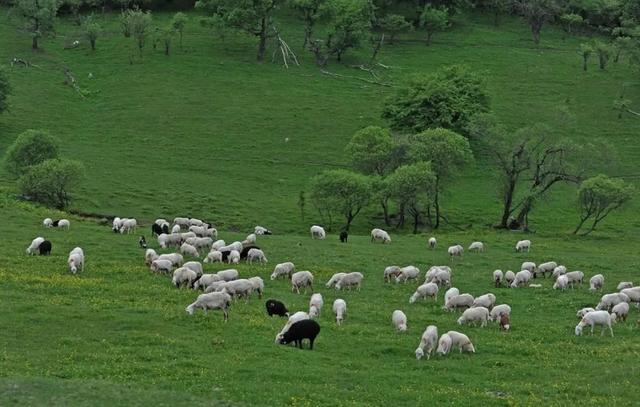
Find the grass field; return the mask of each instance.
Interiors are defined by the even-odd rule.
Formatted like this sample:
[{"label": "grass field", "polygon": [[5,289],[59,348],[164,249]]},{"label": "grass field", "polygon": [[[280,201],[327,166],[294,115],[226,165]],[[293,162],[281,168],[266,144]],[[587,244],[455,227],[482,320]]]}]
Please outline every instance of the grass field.
[{"label": "grass field", "polygon": [[[253,40],[232,35],[223,43],[193,22],[187,27],[184,50],[167,57],[148,48],[142,61],[128,62],[133,43],[121,37],[113,15],[104,16],[109,35],[99,39],[95,54],[86,45],[66,51],[62,45],[78,37],[79,28],[63,20],[56,38],[44,42],[42,52],[32,53],[29,39],[2,10],[0,18],[0,62],[19,56],[39,67],[9,70],[15,89],[10,113],[0,116],[0,154],[26,128],[47,128],[62,140],[63,155],[84,161],[88,176],[73,205],[74,210],[149,219],[189,215],[213,220],[227,242],[243,238],[258,223],[277,232],[258,241],[269,259],[268,267],[239,265],[242,278],[257,275],[265,279],[267,298],[281,298],[291,310],[307,310],[309,295],[293,295],[287,282],[267,280],[274,264],[288,260],[316,275],[316,290],[325,296],[320,335],[312,353],[272,343],[285,320],[265,316],[263,299],[234,302],[226,325],[220,312],[187,316],[184,309],[198,293],[173,288],[167,278],[148,273],[135,236],[114,235],[107,226],[73,216],[69,233],[40,227],[43,217],[70,216],[14,200],[14,183],[0,173],[0,217],[3,221],[0,271],[0,405],[390,405],[454,404],[459,405],[635,405],[640,382],[638,309],[632,308],[629,322],[614,325],[615,336],[573,336],[576,309],[597,304],[601,293],[589,293],[586,285],[563,293],[553,292],[549,278],[540,289],[493,289],[490,276],[495,268],[517,270],[521,262],[554,260],[589,277],[600,272],[605,275],[605,292],[613,292],[619,280],[637,280],[639,223],[637,202],[607,219],[595,234],[580,239],[566,234],[577,224],[573,188],[561,188],[532,213],[534,248],[530,254],[514,254],[513,245],[523,234],[490,230],[499,213],[489,155],[476,146],[477,160],[448,191],[443,202],[447,216],[468,229],[463,232],[447,227],[438,233],[439,250],[426,250],[426,235],[403,235],[392,230],[392,245],[372,245],[366,235],[374,220],[375,208],[357,218],[349,244],[343,246],[332,233],[326,241],[312,241],[307,234],[309,224],[319,221],[309,202],[303,222],[295,202],[310,178],[324,169],[348,165],[343,148],[355,130],[370,124],[380,124],[382,101],[394,89],[324,76],[301,51],[302,66],[286,70],[277,64],[255,64]],[[639,122],[631,116],[618,120],[611,104],[625,85],[625,97],[638,101],[637,74],[624,60],[601,73],[593,60],[586,74],[575,51],[585,38],[566,37],[555,28],[544,29],[541,47],[533,48],[527,27],[514,19],[495,29],[482,15],[459,17],[451,31],[436,36],[432,47],[425,47],[415,35],[403,37],[395,46],[384,48],[379,60],[394,68],[380,72],[385,82],[400,84],[407,74],[432,71],[443,65],[463,62],[485,73],[495,114],[512,129],[540,121],[554,125],[560,136],[586,142],[602,136],[615,146],[619,155],[608,170],[637,184]],[[473,240],[483,240],[489,248],[485,254],[468,254],[453,266],[453,285],[475,296],[490,292],[512,307],[512,331],[457,326],[457,315],[442,312],[442,292],[437,302],[407,303],[415,286],[382,283],[382,272],[385,266],[415,264],[423,271],[433,264],[449,264],[445,247],[458,241],[466,246]],[[417,362],[413,353],[427,324],[437,324],[440,333],[457,328],[470,336],[478,352]],[[332,273],[358,270],[366,276],[362,292],[334,292],[323,287]],[[66,272],[66,254],[80,244],[87,255],[87,271],[76,277]],[[52,257],[26,257],[23,250],[40,234],[55,244]],[[62,82],[64,65],[74,71],[82,88],[94,92],[84,100]],[[346,323],[337,328],[329,308],[338,295],[349,303]],[[399,335],[389,322],[393,309],[403,309],[409,318],[409,331]],[[284,37],[294,46],[302,37],[287,16],[279,16]],[[363,72],[333,63],[330,72],[365,77]],[[364,62],[366,51],[347,54],[346,65]],[[207,272],[223,268],[207,265]]]}]

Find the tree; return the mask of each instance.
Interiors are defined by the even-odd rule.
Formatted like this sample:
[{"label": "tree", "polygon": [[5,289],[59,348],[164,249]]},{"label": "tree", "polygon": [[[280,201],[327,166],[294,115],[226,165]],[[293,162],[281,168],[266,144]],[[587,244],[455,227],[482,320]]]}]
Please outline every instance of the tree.
[{"label": "tree", "polygon": [[542,28],[545,23],[552,20],[558,13],[559,8],[555,0],[516,0],[514,4],[515,8],[530,26],[535,45],[539,44],[540,38],[540,33]]},{"label": "tree", "polygon": [[616,63],[618,62],[623,51],[630,50],[633,46],[633,42],[631,37],[625,36],[615,37],[614,46],[615,50],[614,61]]},{"label": "tree", "polygon": [[32,36],[32,49],[38,49],[39,45],[39,39],[54,33],[54,28],[56,17],[60,4],[58,0],[16,0],[14,7],[25,23],[25,30]]},{"label": "tree", "polygon": [[410,31],[413,29],[413,25],[408,21],[406,20],[404,16],[396,14],[388,14],[382,18],[377,21],[377,26],[383,33],[388,34],[388,43],[393,44],[394,40],[397,35],[401,33]]},{"label": "tree", "polygon": [[371,198],[372,194],[370,182],[366,176],[345,170],[329,170],[313,178],[311,182],[311,200],[323,217],[327,215],[330,225],[333,214],[343,216],[346,221],[344,228],[348,233],[351,224],[354,219],[369,202]]},{"label": "tree", "polygon": [[85,20],[83,24],[84,32],[86,37],[90,44],[92,51],[95,51],[96,47],[96,41],[100,34],[102,30],[100,25],[96,22],[93,16],[88,16]]},{"label": "tree", "polygon": [[82,164],[76,161],[56,159],[50,159],[31,167],[18,181],[18,185],[22,195],[30,199],[59,209],[63,209],[68,205],[71,200],[71,192],[80,182],[83,177],[84,171]]},{"label": "tree", "polygon": [[350,158],[353,166],[365,174],[375,174],[381,176],[385,176],[391,164],[391,157],[393,153],[394,146],[394,142],[389,130],[375,126],[370,126],[356,132],[346,147],[346,151]]},{"label": "tree", "polygon": [[467,66],[455,65],[440,69],[436,73],[413,77],[405,87],[401,88],[398,93],[387,100],[383,109],[382,117],[389,121],[393,129],[410,133],[418,133],[430,128],[446,128],[463,133],[471,117],[479,113],[488,111],[489,103],[489,97],[482,77],[470,71]]},{"label": "tree", "polygon": [[588,64],[588,60],[592,53],[593,53],[593,49],[591,45],[586,43],[580,44],[580,48],[579,52],[583,60],[583,71],[587,71]]},{"label": "tree", "polygon": [[595,41],[593,48],[598,56],[600,69],[603,70],[605,69],[609,59],[611,49],[609,45],[601,41]]},{"label": "tree", "polygon": [[152,23],[152,16],[149,11],[145,12],[138,9],[133,10],[129,9],[124,12],[127,30],[135,39],[138,49],[140,57],[142,58],[146,39]]},{"label": "tree", "polygon": [[409,156],[415,162],[430,162],[435,178],[433,201],[435,220],[434,228],[438,228],[440,223],[441,214],[440,197],[444,189],[446,182],[454,177],[467,164],[474,158],[468,140],[464,137],[448,129],[437,128],[427,130],[409,138]]},{"label": "tree", "polygon": [[587,235],[593,231],[599,223],[613,211],[619,208],[631,199],[633,194],[632,188],[624,183],[624,181],[610,178],[601,174],[583,181],[578,191],[578,202],[580,210],[580,221],[573,233],[577,234],[588,220],[593,220],[591,227],[582,235]]},{"label": "tree", "polygon": [[29,167],[39,164],[46,160],[58,158],[59,150],[59,141],[44,130],[27,130],[19,135],[7,150],[4,163],[7,171],[16,178],[24,174]]},{"label": "tree", "polygon": [[584,21],[582,17],[578,14],[572,13],[566,13],[561,16],[560,19],[563,25],[565,31],[569,34],[573,34],[573,29],[578,27],[582,25]]},{"label": "tree", "polygon": [[262,63],[265,57],[267,42],[275,33],[273,22],[273,13],[282,0],[198,0],[195,4],[196,8],[209,12],[220,17],[229,26],[245,32],[258,38],[258,43],[257,60]]},{"label": "tree", "polygon": [[316,23],[321,17],[323,14],[326,0],[290,0],[291,7],[298,12],[299,18],[304,22],[304,37],[303,48],[306,48],[313,35],[313,30]]},{"label": "tree", "polygon": [[335,55],[338,61],[341,61],[342,55],[349,49],[359,47],[361,41],[370,30],[374,12],[373,5],[370,0],[330,0],[328,4],[328,11],[330,20],[327,37],[325,45],[330,55]]},{"label": "tree", "polygon": [[12,89],[6,69],[0,64],[0,114],[8,110],[9,108],[8,98],[12,93]]},{"label": "tree", "polygon": [[171,42],[176,33],[175,28],[174,30],[173,25],[170,26],[160,31],[160,38],[161,38],[164,45],[165,55],[169,57],[170,53]]},{"label": "tree", "polygon": [[[187,15],[181,12],[177,12],[173,17],[171,24],[173,30],[179,34],[179,39],[180,49],[183,50],[183,35],[184,29],[188,21]],[[168,51],[167,54],[168,56]]]},{"label": "tree", "polygon": [[495,26],[498,26],[500,22],[500,17],[501,15],[509,12],[509,7],[512,1],[508,0],[486,0],[482,3],[482,7],[493,15],[493,22]]},{"label": "tree", "polygon": [[430,45],[433,34],[440,31],[444,31],[449,25],[449,19],[448,10],[435,8],[428,4],[424,8],[420,16],[420,27],[424,28],[426,32],[426,46]]},{"label": "tree", "polygon": [[421,218],[431,205],[436,193],[436,177],[432,171],[429,163],[425,162],[419,162],[414,164],[402,166],[396,169],[393,173],[388,176],[386,182],[390,197],[396,201],[401,213],[400,224],[404,223],[404,215],[405,211],[409,213],[413,219],[413,234],[417,233]]}]

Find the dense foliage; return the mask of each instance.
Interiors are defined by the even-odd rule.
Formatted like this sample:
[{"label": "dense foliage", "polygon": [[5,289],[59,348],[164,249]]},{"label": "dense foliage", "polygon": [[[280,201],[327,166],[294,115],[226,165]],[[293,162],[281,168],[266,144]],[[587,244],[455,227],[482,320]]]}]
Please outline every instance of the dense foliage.
[{"label": "dense foliage", "polygon": [[50,135],[48,131],[40,130],[27,130],[18,136],[15,141],[11,144],[7,150],[4,163],[7,171],[15,177],[19,177],[27,171],[29,167],[39,164],[46,160],[57,158],[59,153],[59,141],[54,137]]}]

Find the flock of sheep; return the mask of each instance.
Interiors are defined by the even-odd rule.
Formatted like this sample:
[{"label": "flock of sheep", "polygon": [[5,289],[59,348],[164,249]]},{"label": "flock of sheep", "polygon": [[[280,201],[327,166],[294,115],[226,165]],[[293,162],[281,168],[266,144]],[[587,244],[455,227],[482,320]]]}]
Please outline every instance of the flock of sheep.
[{"label": "flock of sheep", "polygon": [[[217,238],[218,232],[204,221],[193,218],[175,218],[172,225],[164,219],[157,219],[152,226],[152,233],[156,236],[159,248],[177,248],[179,252],[160,254],[147,246],[143,236],[138,243],[145,249],[144,261],[151,271],[171,275],[173,286],[205,291],[185,308],[190,315],[200,308],[205,312],[212,309],[222,310],[226,322],[234,298],[249,299],[254,293],[261,299],[265,288],[263,279],[259,276],[241,279],[237,270],[232,268],[205,275],[200,261],[185,261],[185,256],[199,258],[204,255],[202,263],[217,263],[237,264],[242,260],[264,264],[268,261],[263,251],[255,245],[258,236],[272,234],[267,228],[256,226],[253,232],[243,240],[229,244]],[[414,265],[386,267],[383,272],[383,282],[412,283],[418,284],[408,303],[431,298],[436,301],[440,290],[446,287],[442,310],[447,311],[464,310],[457,320],[458,325],[477,324],[484,328],[490,320],[498,322],[500,329],[510,330],[511,307],[507,304],[496,305],[496,296],[490,292],[476,297],[452,287],[452,269],[448,265],[432,266],[425,274],[423,283],[419,284],[420,271]],[[604,294],[595,308],[578,309],[577,316],[581,320],[575,328],[575,335],[581,335],[584,327],[590,326],[592,335],[595,324],[607,329],[613,337],[612,323],[626,320],[632,302],[640,309],[640,286],[634,287],[632,282],[621,282],[616,293]],[[315,320],[320,315],[325,302],[321,293],[312,293],[309,303],[309,310],[290,313],[281,301],[272,298],[266,301],[267,314],[288,317],[285,327],[276,335],[275,342],[282,344],[294,343],[301,348],[303,339],[310,340],[310,349],[321,328]],[[542,285],[530,283],[532,279],[549,274],[555,281],[553,289],[563,290],[583,283],[584,273],[580,271],[568,271],[566,267],[551,261],[538,265],[526,260],[518,272],[495,270],[491,276],[495,288],[504,285],[513,288],[524,286],[537,287]],[[425,330],[415,351],[416,358],[429,357],[434,353],[446,355],[453,349],[473,353],[476,349],[467,335],[456,331],[449,331],[439,336],[437,326],[429,325]],[[293,292],[313,290],[314,276],[309,270],[297,271],[292,261],[275,265],[270,280],[289,279]],[[360,291],[364,277],[361,272],[334,273],[325,285],[328,289]],[[136,219],[114,218],[112,225],[113,232],[130,234],[136,231],[137,223]],[[71,273],[84,270],[84,252],[79,246],[69,253],[68,266]],[[45,255],[51,253],[51,242],[37,236],[26,250],[29,255],[39,253]],[[348,308],[345,299],[337,298],[331,307],[338,325],[343,323]],[[393,326],[399,331],[407,330],[407,315],[401,310],[394,310],[391,316]],[[372,229],[371,242],[392,243],[389,234],[382,229]],[[590,291],[602,290],[605,276],[598,274],[589,279]],[[64,218],[55,222],[48,218],[42,222],[45,227],[70,228],[70,222]],[[325,239],[327,235],[321,226],[314,225],[309,229],[312,239]],[[450,260],[462,257],[464,249],[460,244],[447,248]],[[515,245],[516,252],[530,252],[531,240],[520,240]],[[473,252],[483,252],[486,246],[481,242],[473,242],[467,249]],[[437,249],[437,240],[432,236],[427,243],[429,249]],[[341,234],[340,240],[346,242],[347,234]]]}]

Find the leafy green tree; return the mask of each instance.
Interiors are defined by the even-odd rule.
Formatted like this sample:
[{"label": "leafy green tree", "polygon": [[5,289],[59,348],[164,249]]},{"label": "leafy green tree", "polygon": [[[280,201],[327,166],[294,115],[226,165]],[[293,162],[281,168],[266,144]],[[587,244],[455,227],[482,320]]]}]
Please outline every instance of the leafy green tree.
[{"label": "leafy green tree", "polygon": [[585,22],[582,16],[578,14],[572,13],[567,13],[562,15],[561,15],[560,19],[563,25],[564,29],[568,34],[572,34],[574,29],[581,26]]},{"label": "leafy green tree", "polygon": [[273,13],[284,0],[198,0],[195,4],[196,9],[203,10],[219,17],[224,21],[227,26],[243,31],[258,38],[258,44],[257,59],[260,63],[264,61],[268,39],[273,37],[274,33]]},{"label": "leafy green tree", "polygon": [[434,228],[438,228],[440,223],[441,213],[440,196],[444,190],[446,182],[454,178],[462,169],[466,165],[473,160],[473,155],[469,142],[465,137],[447,129],[438,128],[427,130],[409,138],[409,154],[411,159],[415,162],[430,162],[435,178],[433,201],[435,220]]},{"label": "leafy green tree", "polygon": [[496,27],[500,24],[500,16],[509,12],[509,8],[511,4],[511,0],[486,0],[481,3],[482,8],[493,15],[493,22]]},{"label": "leafy green tree", "polygon": [[58,158],[59,150],[59,141],[44,130],[27,130],[19,135],[7,150],[4,163],[7,172],[17,178],[22,175],[30,167],[41,163],[46,160]]},{"label": "leafy green tree", "polygon": [[[173,30],[179,34],[179,39],[180,49],[183,50],[183,34],[185,27],[188,22],[188,18],[187,15],[181,12],[177,12],[173,17],[171,24]],[[168,51],[167,54],[168,56]]]},{"label": "leafy green tree", "polygon": [[311,182],[311,198],[312,202],[320,212],[321,216],[327,216],[331,225],[333,215],[344,216],[346,223],[343,229],[348,231],[354,219],[360,212],[363,208],[367,206],[371,199],[372,193],[370,180],[366,176],[345,170],[329,170],[313,178]]},{"label": "leafy green tree", "polygon": [[427,35],[426,38],[426,45],[430,45],[432,37],[436,32],[444,31],[449,26],[449,17],[448,10],[435,8],[428,4],[424,8],[420,16],[420,27],[425,29]]},{"label": "leafy green tree", "polygon": [[583,70],[587,72],[589,58],[593,52],[593,48],[590,44],[584,43],[580,45],[579,53],[581,56],[583,60]]},{"label": "leafy green tree", "polygon": [[214,36],[218,38],[223,42],[225,41],[228,32],[230,28],[222,17],[218,15],[214,15],[207,17],[201,17],[199,20],[201,26],[211,29],[214,33]]},{"label": "leafy green tree", "polygon": [[625,51],[632,49],[634,45],[632,38],[627,36],[620,36],[615,38],[613,46],[615,51],[614,60],[615,64],[619,61],[621,54]]},{"label": "leafy green tree", "polygon": [[593,48],[598,57],[599,61],[599,66],[601,70],[605,69],[610,57],[611,47],[607,44],[601,41],[595,41]]},{"label": "leafy green tree", "polygon": [[541,31],[544,24],[554,19],[557,15],[559,11],[559,7],[556,0],[515,0],[514,7],[530,26],[533,38],[535,44],[539,44]]},{"label": "leafy green tree", "polygon": [[382,32],[388,35],[388,43],[393,44],[395,37],[399,34],[413,30],[413,25],[408,21],[406,20],[404,16],[397,14],[387,14],[382,18],[378,20],[376,24]]},{"label": "leafy green tree", "polygon": [[413,234],[418,233],[421,218],[431,205],[436,194],[436,176],[432,171],[429,163],[425,162],[419,162],[414,164],[402,166],[398,168],[391,174],[387,177],[386,182],[390,197],[396,201],[399,208],[400,217],[399,224],[404,223],[404,215],[406,211],[413,218]]},{"label": "leafy green tree", "polygon": [[85,36],[89,42],[91,47],[92,51],[95,51],[96,47],[96,42],[102,31],[100,24],[98,24],[93,16],[89,16],[84,20],[83,27]]},{"label": "leafy green tree", "polygon": [[84,169],[81,163],[72,160],[50,159],[33,166],[19,179],[18,185],[22,195],[30,199],[59,209],[63,209],[68,205],[72,198],[71,194],[74,188],[78,186],[82,179],[84,174]]},{"label": "leafy green tree", "polygon": [[459,65],[445,67],[434,73],[414,77],[392,97],[387,100],[383,109],[382,117],[390,122],[393,129],[410,133],[418,133],[430,128],[447,128],[463,134],[471,117],[479,113],[488,111],[489,105],[489,99],[484,80],[481,76],[470,71],[468,67]]},{"label": "leafy green tree", "polygon": [[0,65],[0,114],[8,110],[9,109],[9,105],[8,101],[9,97],[12,93],[12,89],[7,72],[6,68]]},{"label": "leafy green tree", "polygon": [[24,28],[32,36],[32,49],[38,49],[39,45],[39,40],[44,37],[55,33],[55,25],[56,17],[60,4],[59,0],[16,0],[14,4],[14,8],[18,14],[23,19],[25,24]]},{"label": "leafy green tree", "polygon": [[165,55],[169,56],[170,54],[171,43],[176,33],[175,28],[174,30],[173,25],[170,26],[160,31],[160,37],[164,45],[164,50]]},{"label": "leafy green tree", "polygon": [[389,130],[375,126],[370,126],[356,132],[346,147],[346,151],[350,158],[353,166],[357,169],[368,175],[373,174],[384,176],[388,171],[391,164],[391,159],[394,148],[394,142]]},{"label": "leafy green tree", "polygon": [[128,30],[135,40],[137,45],[140,57],[142,58],[145,44],[152,22],[152,16],[150,11],[145,12],[136,8],[135,10],[127,10],[126,13],[128,14],[127,19]]},{"label": "leafy green tree", "polygon": [[601,174],[583,181],[578,191],[578,202],[580,210],[580,221],[573,233],[577,234],[588,220],[592,220],[592,225],[583,235],[591,233],[601,221],[605,218],[613,211],[621,207],[632,198],[633,192],[633,188],[621,180],[613,179]]},{"label": "leafy green tree", "polygon": [[327,39],[325,43],[328,51],[330,55],[335,55],[338,61],[341,61],[342,55],[349,49],[359,47],[362,39],[369,33],[374,13],[373,5],[371,0],[329,0],[328,7],[328,12],[330,16],[330,20]]},{"label": "leafy green tree", "polygon": [[290,0],[291,7],[298,13],[299,17],[304,23],[304,37],[303,48],[306,48],[312,37],[314,27],[317,21],[322,17],[327,0]]}]

